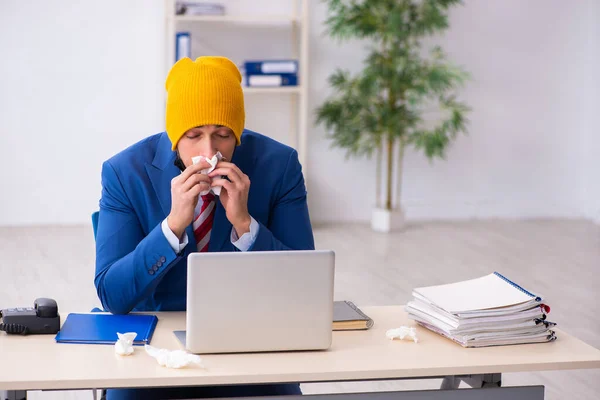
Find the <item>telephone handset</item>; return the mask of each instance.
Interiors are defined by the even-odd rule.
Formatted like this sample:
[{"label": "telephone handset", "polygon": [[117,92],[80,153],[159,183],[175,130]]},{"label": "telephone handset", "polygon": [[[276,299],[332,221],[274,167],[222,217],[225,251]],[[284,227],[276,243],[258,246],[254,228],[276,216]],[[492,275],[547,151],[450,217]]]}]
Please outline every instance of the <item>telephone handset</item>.
[{"label": "telephone handset", "polygon": [[3,320],[0,324],[0,331],[4,331],[10,334],[56,334],[60,329],[60,318],[56,301],[48,298],[37,298],[34,303],[34,307],[20,308],[13,308],[0,310],[0,316]]}]

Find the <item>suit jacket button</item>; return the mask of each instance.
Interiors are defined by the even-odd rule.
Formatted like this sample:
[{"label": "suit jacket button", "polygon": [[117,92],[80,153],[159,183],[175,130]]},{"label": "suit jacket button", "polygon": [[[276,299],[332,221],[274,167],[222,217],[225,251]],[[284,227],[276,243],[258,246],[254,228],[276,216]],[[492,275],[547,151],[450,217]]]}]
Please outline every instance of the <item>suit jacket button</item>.
[{"label": "suit jacket button", "polygon": [[163,256],[160,258],[160,262],[165,263],[166,261],[166,257]]},{"label": "suit jacket button", "polygon": [[153,270],[154,272],[158,271],[159,267],[156,265],[153,266]]},{"label": "suit jacket button", "polygon": [[149,272],[148,273],[151,275],[152,275],[156,272],[152,269],[151,269],[147,271]]},{"label": "suit jacket button", "polygon": [[160,261],[159,260],[156,264],[159,268],[162,267],[163,263]]}]

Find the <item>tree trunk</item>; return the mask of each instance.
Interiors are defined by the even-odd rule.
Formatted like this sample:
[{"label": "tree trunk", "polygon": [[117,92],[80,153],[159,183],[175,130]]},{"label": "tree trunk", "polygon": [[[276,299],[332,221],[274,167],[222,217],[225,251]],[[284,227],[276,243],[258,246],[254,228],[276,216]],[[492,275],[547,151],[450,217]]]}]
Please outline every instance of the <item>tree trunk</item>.
[{"label": "tree trunk", "polygon": [[382,158],[382,149],[381,142],[377,149],[376,160],[376,206],[377,208],[381,207],[381,188]]},{"label": "tree trunk", "polygon": [[402,191],[403,173],[403,162],[405,146],[404,140],[400,139],[399,142],[399,148],[397,162],[397,174],[396,178],[397,182],[396,199],[396,206],[401,210],[401,195]]},{"label": "tree trunk", "polygon": [[392,201],[393,179],[392,181],[393,173],[393,149],[394,141],[392,135],[388,135],[387,152],[387,173],[386,196],[386,202],[385,206],[386,210],[392,210]]}]

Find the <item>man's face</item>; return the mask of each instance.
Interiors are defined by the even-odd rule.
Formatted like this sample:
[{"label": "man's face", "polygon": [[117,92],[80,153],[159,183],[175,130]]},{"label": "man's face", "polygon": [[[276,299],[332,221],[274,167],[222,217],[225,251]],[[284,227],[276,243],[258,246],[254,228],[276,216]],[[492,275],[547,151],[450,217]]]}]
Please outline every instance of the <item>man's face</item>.
[{"label": "man's face", "polygon": [[203,156],[211,158],[219,151],[227,161],[231,161],[236,144],[236,137],[231,129],[220,125],[206,125],[193,128],[187,131],[178,142],[177,147],[180,157],[186,167],[190,166],[192,162],[191,158],[197,156]]}]

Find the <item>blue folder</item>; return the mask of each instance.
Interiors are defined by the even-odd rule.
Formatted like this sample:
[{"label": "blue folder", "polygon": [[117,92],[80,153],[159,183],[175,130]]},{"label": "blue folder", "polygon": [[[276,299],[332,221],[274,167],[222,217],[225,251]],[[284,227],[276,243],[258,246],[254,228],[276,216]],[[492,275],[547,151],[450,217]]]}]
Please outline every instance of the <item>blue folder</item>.
[{"label": "blue folder", "polygon": [[[246,76],[246,82],[248,87],[275,87],[298,86],[298,78],[297,74],[250,74]],[[257,84],[252,82],[254,76],[261,77],[280,77],[280,81],[279,84],[274,83],[272,84]]]},{"label": "blue folder", "polygon": [[124,315],[102,314],[95,313],[87,314],[70,313],[67,317],[61,329],[55,337],[57,343],[101,344],[114,344],[118,339],[117,333],[137,332],[137,336],[132,344],[139,345],[149,344],[156,326],[158,319],[155,315],[148,315],[130,314]]},{"label": "blue folder", "polygon": [[279,74],[298,74],[298,61],[293,59],[281,59],[279,60],[250,60],[244,62],[244,68],[247,75]]}]

